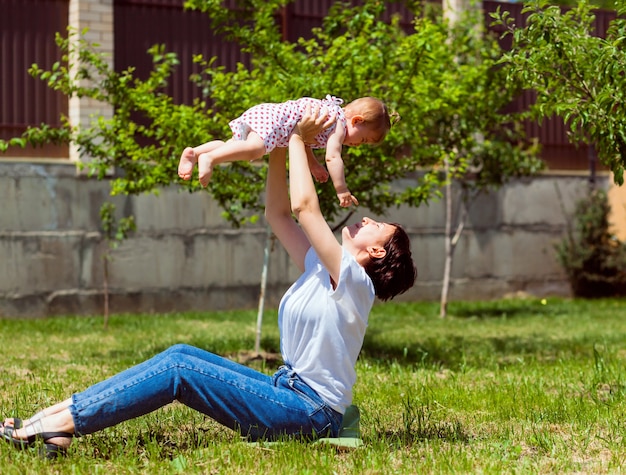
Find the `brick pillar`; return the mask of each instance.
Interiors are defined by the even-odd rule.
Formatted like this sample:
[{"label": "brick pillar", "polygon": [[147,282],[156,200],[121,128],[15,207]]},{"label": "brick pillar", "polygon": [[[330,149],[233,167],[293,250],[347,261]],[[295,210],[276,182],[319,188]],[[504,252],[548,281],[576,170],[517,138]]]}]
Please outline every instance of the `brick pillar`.
[{"label": "brick pillar", "polygon": [[471,5],[469,0],[442,0],[443,9],[444,17],[453,25],[458,22],[463,12],[469,9]]},{"label": "brick pillar", "polygon": [[[82,32],[86,28],[88,29],[83,38],[91,43],[96,43],[100,45],[98,49],[107,55],[111,68],[113,64],[114,40],[113,11],[113,0],[70,0],[68,25],[76,33]],[[113,111],[111,106],[88,98],[80,98],[72,97],[69,102],[69,118],[72,125],[83,126],[89,125],[94,117],[104,116],[106,118],[112,117]],[[70,146],[70,159],[74,161],[81,160],[76,146]],[[82,160],[89,159],[82,156]]]}]

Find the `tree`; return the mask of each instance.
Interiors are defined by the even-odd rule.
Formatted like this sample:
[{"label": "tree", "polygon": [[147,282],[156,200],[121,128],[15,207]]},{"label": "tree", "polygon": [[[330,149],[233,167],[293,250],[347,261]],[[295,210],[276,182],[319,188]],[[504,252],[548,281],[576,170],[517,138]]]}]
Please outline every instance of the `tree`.
[{"label": "tree", "polygon": [[[537,147],[524,141],[517,118],[502,112],[517,90],[512,84],[506,85],[504,72],[495,66],[503,54],[494,38],[488,36],[480,26],[480,12],[472,11],[460,16],[452,29],[439,15],[416,15],[414,32],[406,35],[396,23],[387,24],[379,20],[385,6],[378,2],[369,2],[361,9],[336,7],[312,40],[300,42],[298,46],[308,54],[300,60],[293,60],[299,51],[289,44],[286,48],[270,48],[274,54],[257,55],[267,44],[267,37],[254,29],[246,29],[233,18],[218,18],[219,23],[228,25],[225,30],[241,43],[247,44],[259,70],[268,73],[268,84],[280,64],[279,76],[294,89],[292,96],[299,96],[310,87],[319,88],[320,94],[333,90],[344,91],[348,97],[356,91],[380,96],[398,110],[403,118],[382,148],[384,154],[368,158],[372,150],[362,149],[350,150],[350,156],[359,160],[352,165],[349,176],[351,186],[360,181],[362,190],[373,189],[395,174],[387,157],[406,157],[410,163],[426,171],[421,185],[405,191],[398,196],[375,193],[361,202],[373,210],[383,200],[390,203],[407,202],[417,205],[440,193],[441,186],[445,185],[446,209],[446,253],[441,302],[441,315],[445,317],[453,254],[464,227],[466,216],[473,200],[480,194],[500,186],[511,178],[533,174],[542,168],[542,162],[536,158]],[[456,213],[452,208],[452,182],[462,185]],[[198,0],[191,3],[214,14],[215,3]],[[314,79],[316,70],[322,66],[327,73]],[[367,69],[355,58],[367,58]],[[366,160],[367,168],[358,166]],[[250,90],[241,100],[253,94]]]},{"label": "tree", "polygon": [[502,57],[501,64],[507,68],[509,82],[519,84],[524,88],[536,91],[536,101],[529,109],[528,116],[538,120],[555,116],[562,118],[570,129],[570,139],[572,143],[593,145],[600,160],[613,171],[615,183],[623,185],[626,160],[626,58],[626,20],[623,16],[626,11],[626,3],[621,0],[616,2],[617,18],[611,22],[604,38],[597,36],[592,27],[594,16],[591,5],[585,0],[581,0],[576,7],[565,11],[558,6],[550,5],[544,0],[531,0],[522,10],[527,16],[525,25],[516,25],[506,12],[498,11],[493,15],[494,22],[506,26],[505,34],[512,36],[512,48]]},{"label": "tree", "polygon": [[567,235],[561,242],[556,245],[558,260],[565,270],[574,296],[585,298],[614,297],[626,295],[626,244],[622,243],[611,234],[608,219],[610,208],[606,192],[592,189],[588,196],[580,200],[576,205],[574,226],[568,223]]},{"label": "tree", "polygon": [[[390,207],[406,203],[415,207],[441,195],[441,187],[455,179],[467,193],[497,187],[511,177],[532,173],[537,167],[533,147],[519,134],[518,119],[501,112],[512,96],[514,85],[503,80],[503,71],[495,67],[502,54],[493,38],[476,34],[476,25],[483,21],[475,16],[459,23],[452,34],[438,11],[432,11],[416,1],[403,2],[416,13],[413,28],[402,28],[397,17],[382,21],[386,5],[378,0],[366,0],[361,6],[336,2],[322,26],[313,30],[312,38],[284,43],[274,15],[288,0],[241,0],[236,10],[224,9],[221,0],[188,0],[186,6],[203,10],[214,20],[215,28],[239,43],[252,56],[250,70],[242,65],[234,72],[215,67],[213,58],[194,58],[202,67],[201,73],[192,77],[207,98],[188,105],[176,105],[162,90],[179,59],[158,45],[150,49],[155,68],[145,82],[134,77],[132,68],[119,72],[112,71],[94,46],[75,38],[56,37],[65,59],[47,72],[34,67],[31,72],[66,94],[91,97],[112,105],[115,112],[111,119],[96,118],[90,127],[77,129],[66,119],[61,130],[44,126],[29,129],[12,143],[37,143],[48,140],[71,141],[93,159],[85,164],[91,174],[102,179],[112,168],[119,171],[111,181],[112,194],[153,192],[175,183],[194,191],[201,191],[196,181],[181,183],[176,174],[178,158],[185,145],[203,143],[210,137],[228,137],[228,121],[258,102],[277,102],[301,96],[322,97],[329,93],[348,100],[369,94],[380,98],[403,117],[380,147],[354,147],[344,151],[349,186],[364,208],[381,215]],[[215,170],[208,189],[232,224],[237,225],[254,218],[261,208],[266,167],[240,162]],[[318,190],[324,215],[341,223],[355,211],[339,208],[332,185],[319,185]],[[413,176],[415,185],[401,191],[389,186],[397,178]],[[77,68],[69,70],[68,58],[78,58]]]},{"label": "tree", "polygon": [[[593,3],[594,7],[607,10],[610,10],[614,8],[615,2],[614,0],[594,0]],[[578,0],[561,0],[557,1],[550,2],[557,5],[569,7],[574,7],[578,4]]]},{"label": "tree", "polygon": [[441,173],[445,206],[445,254],[439,316],[446,317],[454,252],[463,233],[470,208],[478,196],[498,188],[513,178],[532,175],[543,169],[543,162],[537,158],[538,146],[524,138],[519,117],[503,112],[519,90],[513,83],[506,84],[506,71],[496,66],[503,53],[493,36],[489,35],[481,25],[482,12],[475,8],[459,13],[448,23],[444,21],[432,26],[427,33],[433,43],[429,54],[438,59],[422,66],[423,83],[437,89],[431,93],[416,93],[416,97],[432,97],[428,104],[429,110],[425,115],[430,122],[428,128],[432,149],[439,158],[433,169]]}]

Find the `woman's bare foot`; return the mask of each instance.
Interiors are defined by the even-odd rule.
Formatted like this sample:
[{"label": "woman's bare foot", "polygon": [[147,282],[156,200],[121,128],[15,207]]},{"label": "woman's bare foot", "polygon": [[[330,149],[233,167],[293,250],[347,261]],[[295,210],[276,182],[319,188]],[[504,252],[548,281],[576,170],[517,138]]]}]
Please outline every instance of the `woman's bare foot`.
[{"label": "woman's bare foot", "polygon": [[204,154],[199,155],[198,160],[199,180],[202,186],[205,187],[207,186],[211,178],[213,170],[213,164],[210,158],[209,154],[204,153]]},{"label": "woman's bare foot", "polygon": [[195,153],[193,148],[189,147],[184,149],[179,162],[178,171],[178,176],[184,180],[190,180],[193,174],[193,168],[197,162],[198,158]]}]

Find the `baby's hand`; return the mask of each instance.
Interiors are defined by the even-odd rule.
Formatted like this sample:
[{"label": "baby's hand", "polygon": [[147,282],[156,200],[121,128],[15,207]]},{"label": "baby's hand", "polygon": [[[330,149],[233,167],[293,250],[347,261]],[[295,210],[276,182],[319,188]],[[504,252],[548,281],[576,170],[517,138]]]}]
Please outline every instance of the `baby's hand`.
[{"label": "baby's hand", "polygon": [[339,200],[341,208],[342,207],[348,207],[352,205],[358,206],[358,200],[348,191],[346,192],[338,193],[337,196]]}]

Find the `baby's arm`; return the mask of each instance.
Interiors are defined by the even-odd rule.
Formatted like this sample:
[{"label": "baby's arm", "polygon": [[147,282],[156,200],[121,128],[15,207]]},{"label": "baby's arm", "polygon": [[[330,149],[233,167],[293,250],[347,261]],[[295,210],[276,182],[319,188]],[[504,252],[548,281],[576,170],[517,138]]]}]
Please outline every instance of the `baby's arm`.
[{"label": "baby's arm", "polygon": [[335,131],[329,137],[326,148],[326,156],[325,158],[327,167],[339,200],[342,207],[348,207],[353,204],[358,206],[358,201],[350,192],[347,186],[345,178],[344,163],[341,155],[342,147],[343,127],[338,123]]}]

